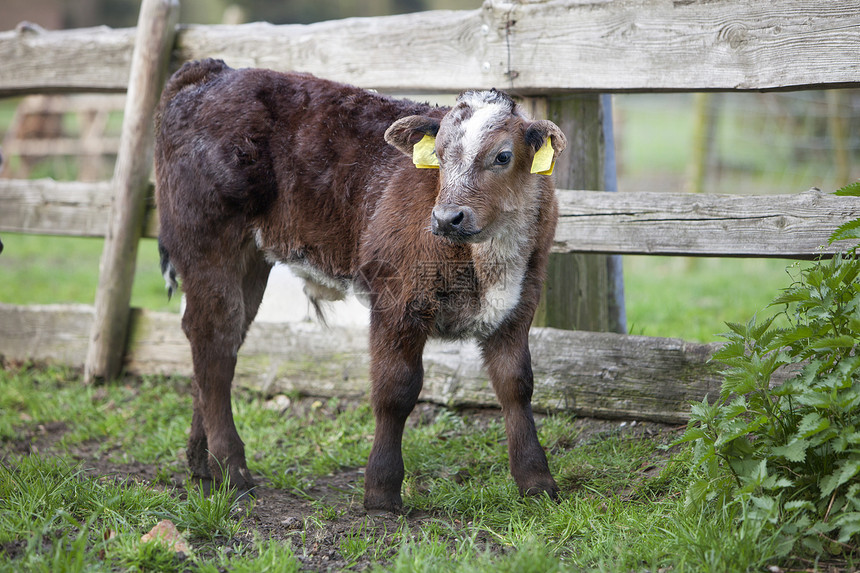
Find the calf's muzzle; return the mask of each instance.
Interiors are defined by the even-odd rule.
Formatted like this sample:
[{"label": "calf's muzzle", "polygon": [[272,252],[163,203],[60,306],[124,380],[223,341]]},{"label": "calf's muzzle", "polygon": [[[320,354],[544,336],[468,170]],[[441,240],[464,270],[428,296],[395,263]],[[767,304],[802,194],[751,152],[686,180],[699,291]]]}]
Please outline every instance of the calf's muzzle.
[{"label": "calf's muzzle", "polygon": [[481,229],[477,228],[475,212],[470,207],[450,204],[436,206],[431,213],[431,232],[435,235],[442,236],[454,240],[464,241],[479,233]]}]

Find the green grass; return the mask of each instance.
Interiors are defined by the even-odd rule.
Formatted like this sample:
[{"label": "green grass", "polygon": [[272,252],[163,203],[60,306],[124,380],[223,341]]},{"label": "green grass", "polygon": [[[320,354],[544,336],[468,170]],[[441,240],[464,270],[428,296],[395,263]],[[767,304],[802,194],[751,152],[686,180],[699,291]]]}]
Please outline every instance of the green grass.
[{"label": "green grass", "polygon": [[[616,134],[619,170],[626,174],[636,175],[661,173],[684,174],[691,157],[691,140],[693,129],[693,113],[689,94],[664,94],[659,96],[649,95],[617,95],[613,97],[614,112],[618,119]],[[628,191],[642,190],[633,188]]]},{"label": "green grass", "polygon": [[[745,194],[792,194],[816,187],[829,192],[844,184],[836,181],[835,155],[826,128],[829,110],[811,91],[794,94],[770,94],[736,93],[713,94],[709,104],[717,111],[704,191],[710,193]],[[695,119],[692,94],[616,94],[613,99],[616,122],[617,168],[622,191],[685,191],[689,175]]]},{"label": "green grass", "polygon": [[[72,237],[29,235],[13,233],[3,233],[4,250],[0,257],[0,302],[14,304],[93,303],[98,281],[99,263],[103,246],[103,239]],[[132,295],[132,306],[157,310],[179,310],[179,301],[168,302],[163,278],[160,272],[156,240],[144,238],[139,245],[136,272]]]},{"label": "green grass", "polygon": [[[250,470],[300,499],[310,499],[302,531],[288,540],[270,538],[231,503],[229,492],[219,491],[207,499],[192,487],[187,493],[162,484],[93,476],[87,469],[87,459],[107,459],[118,465],[146,463],[179,472],[190,413],[189,380],[153,377],[95,387],[83,386],[77,372],[65,369],[6,368],[0,376],[0,571],[164,570],[298,570],[320,536],[335,536],[334,552],[349,565],[362,562],[377,571],[720,571],[756,571],[774,563],[774,540],[748,525],[739,528],[737,515],[715,512],[706,506],[685,507],[684,492],[691,475],[688,450],[667,451],[665,444],[673,438],[612,430],[581,436],[572,416],[556,413],[539,421],[539,433],[562,491],[559,503],[545,498],[520,498],[508,472],[504,428],[497,417],[443,410],[406,428],[404,448],[407,476],[403,488],[405,504],[419,517],[388,518],[383,524],[360,511],[361,481],[324,496],[308,493],[313,485],[341,471],[363,465],[369,452],[373,422],[368,405],[330,400],[288,410],[286,416],[265,407],[265,398],[248,391],[237,392],[235,417],[249,453]],[[193,555],[183,562],[161,548],[140,543],[139,537],[161,519],[172,519],[191,545]],[[62,436],[50,443],[39,442],[40,427],[61,422]],[[39,450],[22,456],[14,446],[30,440]]]},{"label": "green grass", "polygon": [[624,260],[625,290],[628,329],[631,334],[676,337],[691,341],[710,342],[721,340],[718,335],[727,331],[725,322],[746,322],[751,316],[764,310],[781,290],[791,285],[790,266],[806,264],[774,259],[744,259],[710,258],[692,259],[679,257],[628,256]]}]

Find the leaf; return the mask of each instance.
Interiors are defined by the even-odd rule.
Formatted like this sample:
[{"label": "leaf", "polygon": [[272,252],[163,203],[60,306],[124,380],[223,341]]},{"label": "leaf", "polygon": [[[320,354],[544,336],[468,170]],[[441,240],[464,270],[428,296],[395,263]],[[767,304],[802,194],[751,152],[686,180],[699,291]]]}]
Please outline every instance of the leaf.
[{"label": "leaf", "polygon": [[836,230],[831,233],[828,241],[832,244],[837,241],[844,241],[850,239],[860,239],[860,218],[854,219],[836,227]]},{"label": "leaf", "polygon": [[710,490],[710,483],[706,480],[699,480],[691,483],[687,490],[685,505],[688,507],[695,506],[703,501]]},{"label": "leaf", "polygon": [[811,298],[809,289],[804,287],[790,287],[792,288],[785,289],[782,294],[773,299],[773,301],[767,306],[774,306],[807,301]]},{"label": "leaf", "polygon": [[705,429],[700,426],[689,426],[681,437],[680,437],[671,445],[674,446],[684,443],[693,442],[705,437],[706,434]]},{"label": "leaf", "polygon": [[836,471],[822,479],[820,484],[821,498],[829,496],[834,490],[855,476],[860,470],[860,458],[845,459],[840,462]]},{"label": "leaf", "polygon": [[791,512],[803,509],[809,511],[815,511],[815,506],[810,501],[806,500],[795,500],[786,502],[783,507],[787,511]]},{"label": "leaf", "polygon": [[766,490],[783,489],[791,487],[794,485],[792,481],[784,477],[780,477],[776,475],[772,475],[765,479],[762,483],[762,488]]},{"label": "leaf", "polygon": [[190,547],[187,542],[177,529],[171,520],[162,520],[155,525],[150,531],[142,536],[140,540],[142,543],[153,542],[158,543],[175,552],[189,554],[191,553]]},{"label": "leaf", "polygon": [[730,403],[722,408],[725,419],[732,419],[747,412],[748,410],[748,406],[746,400],[743,396],[738,396]]},{"label": "leaf", "polygon": [[718,405],[710,405],[708,402],[708,398],[706,395],[701,402],[695,402],[691,404],[691,421],[700,422],[707,424],[712,422],[715,418],[718,409]]},{"label": "leaf", "polygon": [[770,514],[774,512],[776,505],[776,501],[773,497],[767,496],[751,496],[751,500],[755,506],[756,506]]},{"label": "leaf", "polygon": [[751,424],[747,423],[743,420],[739,419],[734,419],[724,424],[721,428],[715,444],[717,448],[729,443],[739,437],[749,433]]},{"label": "leaf", "polygon": [[814,335],[814,331],[809,325],[799,325],[792,329],[785,329],[778,334],[778,338],[781,344],[786,345],[790,345],[794,343],[808,339]]},{"label": "leaf", "polygon": [[713,360],[724,361],[729,359],[746,357],[746,346],[744,342],[740,340],[736,341],[733,341],[723,345],[717,350],[713,354],[711,358]]},{"label": "leaf", "polygon": [[846,185],[835,192],[834,195],[839,196],[860,196],[860,181],[856,181]]},{"label": "leaf", "polygon": [[[810,412],[803,417],[799,424],[797,432],[802,438],[808,438],[830,427],[830,421],[816,412]],[[803,460],[795,460],[799,462]]]},{"label": "leaf", "polygon": [[748,327],[751,339],[756,340],[760,339],[763,335],[770,327],[776,317],[774,316],[769,317],[759,324],[756,324],[756,315],[748,322]]},{"label": "leaf", "polygon": [[856,512],[852,512],[841,515],[839,519],[836,520],[836,524],[840,527],[840,531],[838,541],[841,543],[848,543],[851,539],[851,538],[860,533],[860,513]]},{"label": "leaf", "polygon": [[738,369],[726,374],[725,378],[721,387],[721,397],[724,399],[733,393],[738,394],[747,394],[756,388],[759,377],[756,372],[750,372],[750,368],[742,370]]},{"label": "leaf", "polygon": [[809,344],[809,348],[817,350],[829,350],[849,348],[853,348],[855,344],[855,341],[853,337],[848,335],[842,335],[838,336],[826,337]]},{"label": "leaf", "polygon": [[[818,266],[814,266],[809,269],[806,273],[806,280],[810,286],[816,289],[821,286],[824,280],[824,271]],[[816,294],[812,291],[810,291],[811,294]]]},{"label": "leaf", "polygon": [[[734,333],[746,339],[746,336],[748,331],[746,325],[738,323],[730,322],[725,322],[726,326]],[[726,336],[727,338],[730,336]]]},{"label": "leaf", "polygon": [[809,441],[804,439],[796,439],[791,442],[783,446],[775,447],[771,450],[772,455],[780,456],[790,461],[797,462],[803,462],[806,457],[806,453],[809,446]]}]

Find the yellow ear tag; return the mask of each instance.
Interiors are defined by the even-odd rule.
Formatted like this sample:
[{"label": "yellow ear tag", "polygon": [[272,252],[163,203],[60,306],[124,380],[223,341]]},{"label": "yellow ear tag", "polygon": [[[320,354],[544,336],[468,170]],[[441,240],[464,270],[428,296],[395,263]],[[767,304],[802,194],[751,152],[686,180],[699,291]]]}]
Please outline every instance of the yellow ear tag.
[{"label": "yellow ear tag", "polygon": [[425,135],[413,148],[413,162],[417,168],[439,169],[439,162],[435,152],[435,137],[429,135]]},{"label": "yellow ear tag", "polygon": [[530,172],[534,174],[552,175],[554,167],[554,151],[551,142],[551,137],[547,137],[543,146],[535,153]]}]

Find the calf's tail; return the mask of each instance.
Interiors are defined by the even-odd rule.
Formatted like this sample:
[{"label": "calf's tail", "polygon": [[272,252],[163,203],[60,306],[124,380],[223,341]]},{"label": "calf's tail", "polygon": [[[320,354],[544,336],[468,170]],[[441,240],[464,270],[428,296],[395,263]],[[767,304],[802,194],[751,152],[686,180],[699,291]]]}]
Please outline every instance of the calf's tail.
[{"label": "calf's tail", "polygon": [[159,239],[158,244],[160,259],[161,272],[165,280],[169,301],[172,297],[173,293],[178,289],[176,270],[170,261],[169,254],[163,243]]}]

